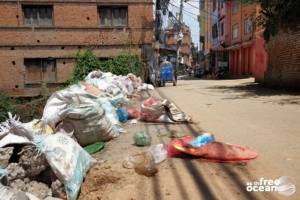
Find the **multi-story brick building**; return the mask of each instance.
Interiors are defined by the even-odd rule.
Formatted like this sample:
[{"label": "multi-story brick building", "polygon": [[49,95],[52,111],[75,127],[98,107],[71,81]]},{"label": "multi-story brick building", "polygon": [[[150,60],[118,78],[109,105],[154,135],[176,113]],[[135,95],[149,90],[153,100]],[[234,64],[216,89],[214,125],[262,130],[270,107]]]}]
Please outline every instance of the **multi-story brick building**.
[{"label": "multi-story brick building", "polygon": [[142,51],[143,45],[151,45],[153,36],[152,26],[153,22],[152,0],[71,0],[67,1],[59,0],[1,0],[0,6],[0,90],[16,96],[32,96],[40,94],[42,86],[53,87],[65,82],[69,78],[73,68],[75,53],[79,50],[88,47],[92,48],[97,57],[102,58],[108,58],[129,51],[140,56]]},{"label": "multi-story brick building", "polygon": [[[192,58],[191,51],[191,47],[192,41],[190,28],[188,26],[184,25],[182,28],[182,32],[183,36],[179,51],[180,55],[180,62],[185,65],[191,67]],[[165,40],[166,40],[165,43],[166,47],[173,49],[176,51],[177,45],[177,31],[173,28],[171,29],[166,29],[165,32],[166,37]]]},{"label": "multi-story brick building", "polygon": [[[205,40],[203,52],[206,57],[206,66],[209,66],[212,72],[217,71],[219,67],[228,66],[231,75],[238,77],[246,75],[253,75],[257,81],[263,81],[267,63],[267,55],[264,47],[265,43],[262,34],[263,31],[261,27],[255,27],[255,18],[259,15],[260,7],[258,4],[247,0],[245,4],[238,0],[232,0],[228,1],[222,0],[205,0],[204,2],[200,1],[200,21],[205,20]],[[204,6],[202,13],[206,17],[201,17],[201,2]]]}]

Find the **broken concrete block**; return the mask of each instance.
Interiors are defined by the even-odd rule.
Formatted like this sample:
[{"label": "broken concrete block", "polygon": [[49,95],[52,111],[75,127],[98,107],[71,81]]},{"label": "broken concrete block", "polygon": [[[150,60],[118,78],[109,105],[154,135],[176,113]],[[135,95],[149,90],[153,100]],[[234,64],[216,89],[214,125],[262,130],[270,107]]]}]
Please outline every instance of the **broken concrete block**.
[{"label": "broken concrete block", "polygon": [[10,182],[16,179],[23,179],[25,177],[26,173],[24,169],[17,163],[10,163],[7,167],[6,169],[8,174],[7,177],[8,181]]},{"label": "broken concrete block", "polygon": [[64,186],[58,179],[56,180],[53,182],[52,181],[51,188],[52,191],[53,197],[60,197],[65,193]]},{"label": "broken concrete block", "polygon": [[26,183],[21,179],[16,179],[10,182],[10,185],[13,189],[18,190],[25,191],[26,189]]},{"label": "broken concrete block", "polygon": [[9,160],[11,156],[13,153],[14,147],[7,147],[5,148],[0,148],[0,167],[2,168],[6,168],[8,166],[9,162]]},{"label": "broken concrete block", "polygon": [[32,194],[41,199],[43,199],[47,197],[48,196],[52,196],[52,193],[50,189],[46,184],[40,182],[34,181],[29,182],[26,186],[26,192],[28,192]]},{"label": "broken concrete block", "polygon": [[47,168],[48,164],[44,154],[38,154],[34,146],[28,145],[29,146],[25,146],[20,154],[21,154],[19,161],[19,163],[25,170],[27,175],[31,177],[34,176],[38,175]]}]

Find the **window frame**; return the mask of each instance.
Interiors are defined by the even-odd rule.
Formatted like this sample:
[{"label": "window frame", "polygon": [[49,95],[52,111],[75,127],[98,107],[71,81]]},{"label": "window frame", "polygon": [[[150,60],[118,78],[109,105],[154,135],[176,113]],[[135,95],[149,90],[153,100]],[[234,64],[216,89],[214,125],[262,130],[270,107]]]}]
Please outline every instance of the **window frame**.
[{"label": "window frame", "polygon": [[234,14],[238,13],[238,12],[240,8],[240,4],[237,0],[233,0],[232,3],[232,13]]},{"label": "window frame", "polygon": [[[57,60],[54,58],[24,58],[25,75],[25,85],[38,85],[44,83],[49,83],[49,84],[53,83],[57,83],[58,80],[57,75]],[[33,81],[29,80],[28,79],[28,72],[27,68],[31,66],[25,63],[27,62],[34,62],[38,63],[39,70],[40,76],[40,80]],[[44,75],[47,74],[48,70],[48,68],[47,64],[50,64],[47,62],[53,62],[52,68],[51,71],[55,70],[54,71],[55,80],[46,80],[47,76]]]},{"label": "window frame", "polygon": [[[128,5],[112,5],[114,6],[108,5],[101,5],[97,8],[99,24],[100,28],[124,28],[128,27]],[[127,22],[123,25],[114,25],[114,11],[115,9],[119,9],[121,10],[122,8],[126,10],[126,17],[125,22]],[[110,9],[110,21],[111,21],[110,25],[102,24],[101,23],[101,9],[104,9],[102,8]]]},{"label": "window frame", "polygon": [[[244,35],[247,35],[252,33],[253,31],[253,23],[252,18],[253,17],[249,16],[248,17],[244,19]],[[250,22],[251,26],[251,28],[249,32],[246,32],[247,28],[246,25],[247,27],[247,22]]]},{"label": "window frame", "polygon": [[[54,12],[53,5],[48,4],[44,5],[28,4],[22,4],[22,9],[23,21],[23,25],[27,27],[53,27],[54,25]],[[40,10],[42,8],[46,8],[44,9],[50,8],[51,10],[51,20],[50,18],[51,23],[47,24],[45,24],[41,23]],[[31,23],[30,24],[26,23],[26,19],[25,12],[26,8],[32,9],[31,10],[35,8],[36,9],[37,19],[36,17],[37,23],[37,24],[32,23],[33,21],[32,12],[30,12],[30,19]]]},{"label": "window frame", "polygon": [[[233,24],[232,27],[232,40],[234,40],[238,39],[239,33],[239,24],[237,23],[235,24]],[[234,29],[235,25],[237,28],[237,35],[238,36],[234,37]]]}]

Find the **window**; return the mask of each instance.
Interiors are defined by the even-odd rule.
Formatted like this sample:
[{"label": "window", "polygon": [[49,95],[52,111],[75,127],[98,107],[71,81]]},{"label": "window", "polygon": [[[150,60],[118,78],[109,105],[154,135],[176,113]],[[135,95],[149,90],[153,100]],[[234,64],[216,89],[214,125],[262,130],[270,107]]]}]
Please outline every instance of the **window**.
[{"label": "window", "polygon": [[29,26],[52,26],[53,24],[53,6],[47,6],[49,5],[44,6],[28,5],[23,5],[22,10],[23,8],[24,24],[24,25]]},{"label": "window", "polygon": [[213,39],[218,37],[218,33],[217,24],[214,24],[212,28],[212,37]]},{"label": "window", "polygon": [[216,4],[217,4],[216,0],[213,0],[213,11],[217,10],[216,9]]},{"label": "window", "polygon": [[249,17],[245,19],[244,24],[244,31],[245,33],[243,34],[247,34],[252,33],[253,29],[253,24],[251,18],[252,17]]},{"label": "window", "polygon": [[223,36],[224,34],[224,23],[221,23],[220,26],[220,35]]},{"label": "window", "polygon": [[232,26],[232,37],[233,39],[237,39],[238,35],[238,30],[239,32],[238,28],[238,24],[236,24]]},{"label": "window", "polygon": [[57,82],[57,78],[56,61],[55,59],[45,59],[36,58],[32,59],[24,59],[24,64],[26,68],[25,77],[25,83],[28,84],[39,84],[43,82],[49,83],[53,83]]},{"label": "window", "polygon": [[237,13],[239,9],[239,2],[237,0],[233,0],[232,3],[232,10],[233,14]]},{"label": "window", "polygon": [[126,7],[121,6],[113,7],[109,6],[105,6],[103,7],[99,7],[100,26],[105,27],[114,27],[123,26],[127,26],[128,17],[127,12],[128,14],[128,8]]}]

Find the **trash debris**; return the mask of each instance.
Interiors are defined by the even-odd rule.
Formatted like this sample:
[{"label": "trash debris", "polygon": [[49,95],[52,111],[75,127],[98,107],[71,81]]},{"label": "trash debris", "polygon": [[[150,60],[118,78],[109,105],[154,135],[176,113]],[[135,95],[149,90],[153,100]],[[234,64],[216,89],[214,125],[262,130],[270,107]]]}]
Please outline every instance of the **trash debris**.
[{"label": "trash debris", "polygon": [[6,168],[8,166],[9,162],[9,160],[12,154],[13,154],[13,149],[15,148],[11,147],[7,147],[3,148],[0,148],[0,168]]},{"label": "trash debris", "polygon": [[95,163],[94,159],[72,139],[66,135],[61,133],[55,133],[57,134],[42,137],[36,140],[35,142],[39,150],[46,155],[47,160],[49,164],[60,181],[64,184],[66,193],[67,193],[68,200],[75,200],[78,195],[82,181],[90,167]]},{"label": "trash debris", "polygon": [[153,156],[155,163],[157,164],[165,160],[167,157],[168,151],[167,153],[166,146],[163,144],[154,144],[156,145],[151,145],[148,150]]},{"label": "trash debris", "polygon": [[17,179],[23,179],[26,175],[26,173],[24,169],[17,163],[11,163],[7,166],[6,170],[8,175],[7,174],[7,178],[9,182],[14,180]]},{"label": "trash debris", "polygon": [[26,193],[21,191],[15,190],[9,187],[5,186],[4,187],[1,183],[0,185],[0,200],[39,200],[39,198],[38,198],[33,195],[29,193]]},{"label": "trash debris", "polygon": [[84,147],[84,151],[85,149],[89,154],[93,154],[103,149],[105,145],[103,142],[99,142],[92,144]]},{"label": "trash debris", "polygon": [[30,176],[35,176],[40,174],[43,171],[49,166],[46,159],[45,155],[38,153],[35,146],[31,145],[25,145],[22,150],[19,154],[20,154],[19,163],[26,172],[26,175],[32,177]]},{"label": "trash debris", "polygon": [[208,144],[204,145],[200,147],[193,147],[189,144],[195,139],[191,136],[187,136],[181,139],[175,139],[169,144],[167,149],[168,153],[168,156],[173,157],[180,157],[186,155],[191,155],[200,158],[200,159],[215,162],[220,162],[237,163],[246,162],[253,159],[257,158],[257,152],[249,148],[238,145],[227,144],[219,142],[212,142]]},{"label": "trash debris", "polygon": [[193,139],[190,143],[191,146],[194,147],[200,147],[215,141],[214,136],[212,134],[208,133],[204,133],[200,135]]},{"label": "trash debris", "polygon": [[130,124],[134,125],[138,123],[139,122],[135,119],[133,119],[129,121],[129,125]]},{"label": "trash debris", "polygon": [[131,119],[136,119],[140,118],[140,111],[136,110],[138,109],[133,108],[129,108],[127,107],[126,109],[128,114],[128,118]]},{"label": "trash debris", "polygon": [[123,123],[127,121],[129,116],[127,111],[124,107],[120,107],[119,109],[118,107],[117,113],[119,121]]},{"label": "trash debris", "polygon": [[26,191],[32,194],[41,199],[43,199],[47,197],[48,196],[52,196],[52,192],[50,188],[45,184],[40,182],[34,181],[32,181],[27,184],[26,185]]},{"label": "trash debris", "polygon": [[141,120],[148,122],[161,122],[174,123],[191,122],[191,117],[188,116],[177,108],[174,103],[169,102],[167,99],[160,101],[162,100],[157,100],[153,98],[149,98],[142,103],[141,108]]},{"label": "trash debris", "polygon": [[152,154],[153,153],[145,151],[147,152],[144,152],[132,155],[126,158],[123,162],[123,167],[128,169],[135,168],[133,169],[137,172],[136,173],[150,177],[155,175],[158,171],[155,165],[155,162]]},{"label": "trash debris", "polygon": [[138,131],[140,132],[136,132],[134,135],[134,144],[138,146],[147,146],[151,144],[151,137],[144,131]]}]

